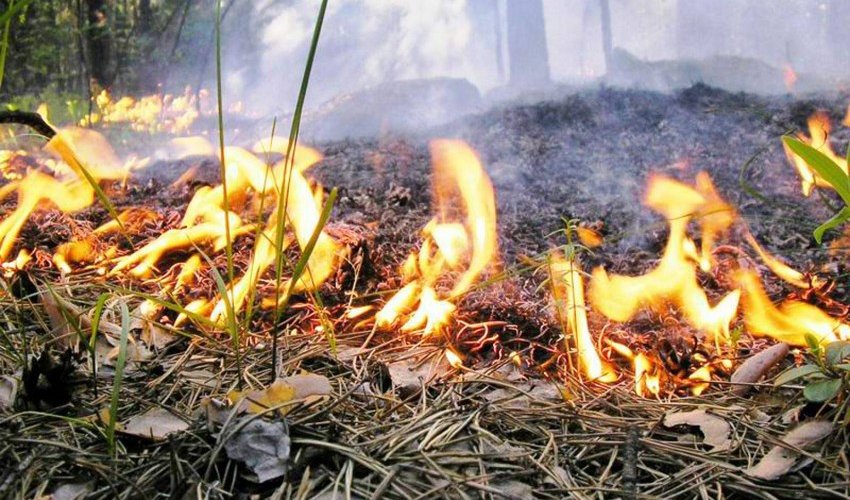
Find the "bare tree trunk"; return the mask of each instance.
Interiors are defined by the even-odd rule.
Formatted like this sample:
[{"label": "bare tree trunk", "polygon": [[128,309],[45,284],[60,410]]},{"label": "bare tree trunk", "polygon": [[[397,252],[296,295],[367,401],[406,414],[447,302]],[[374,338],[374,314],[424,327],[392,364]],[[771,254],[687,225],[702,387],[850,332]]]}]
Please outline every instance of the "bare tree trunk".
[{"label": "bare tree trunk", "polygon": [[151,32],[153,25],[153,11],[151,5],[151,0],[139,0],[138,5],[138,32],[140,35],[147,36]]},{"label": "bare tree trunk", "polygon": [[87,13],[86,11],[87,22],[86,37],[91,78],[102,88],[108,88],[115,80],[115,65],[112,33],[109,21],[110,8],[107,0],[86,0]]},{"label": "bare tree trunk", "polygon": [[613,42],[610,7],[609,0],[600,0],[600,13],[602,40],[602,45],[604,57],[606,72],[610,72],[612,68]]},{"label": "bare tree trunk", "polygon": [[550,81],[550,75],[545,27],[544,21],[542,0],[507,0],[507,30],[509,65],[510,72],[509,81],[511,86],[522,87],[537,87],[547,85]]}]

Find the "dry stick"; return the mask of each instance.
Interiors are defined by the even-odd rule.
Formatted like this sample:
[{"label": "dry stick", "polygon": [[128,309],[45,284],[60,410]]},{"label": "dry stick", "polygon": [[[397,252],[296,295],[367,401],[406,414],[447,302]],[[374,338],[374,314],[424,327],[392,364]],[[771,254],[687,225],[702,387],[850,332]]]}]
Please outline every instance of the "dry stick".
[{"label": "dry stick", "polygon": [[638,451],[640,436],[638,428],[633,425],[627,428],[623,454],[622,488],[625,494],[625,498],[632,499],[637,499],[637,465]]}]

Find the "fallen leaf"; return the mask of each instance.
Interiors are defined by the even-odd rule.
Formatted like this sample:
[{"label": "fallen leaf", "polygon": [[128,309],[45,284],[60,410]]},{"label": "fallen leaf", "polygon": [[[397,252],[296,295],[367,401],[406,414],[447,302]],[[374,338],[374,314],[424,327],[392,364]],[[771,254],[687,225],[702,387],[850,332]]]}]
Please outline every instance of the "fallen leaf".
[{"label": "fallen leaf", "polygon": [[710,414],[703,410],[694,410],[686,412],[674,412],[666,414],[663,420],[664,426],[670,428],[682,425],[698,427],[703,436],[703,443],[711,447],[710,451],[714,452],[719,451],[728,450],[732,444],[730,437],[732,429],[729,423],[722,418],[715,415]]},{"label": "fallen leaf", "polygon": [[[239,430],[236,434],[226,441],[225,448],[227,455],[230,459],[243,462],[257,477],[260,483],[283,476],[286,472],[290,454],[290,439],[286,425],[281,421],[268,421],[264,419],[248,416],[244,416],[234,424]],[[253,419],[246,424],[246,419]]]},{"label": "fallen leaf", "polygon": [[767,372],[787,355],[789,351],[789,345],[785,343],[779,343],[762,351],[746,360],[733,374],[729,380],[734,384],[742,384],[733,386],[732,393],[738,396],[743,396],[754,387],[749,384],[753,384],[762,379]]},{"label": "fallen leaf", "polygon": [[189,424],[185,421],[166,410],[161,408],[155,408],[148,411],[143,414],[132,417],[123,423],[121,432],[125,434],[154,440],[156,441],[165,439],[170,434],[184,431],[189,428]]},{"label": "fallen leaf", "polygon": [[420,389],[423,385],[427,385],[432,381],[442,377],[452,372],[453,370],[442,354],[434,355],[431,353],[426,360],[422,361],[420,356],[413,355],[406,359],[391,363],[387,367],[393,387],[403,393],[409,393]]},{"label": "fallen leaf", "polygon": [[534,498],[534,489],[531,485],[517,481],[511,480],[510,481],[494,482],[490,485],[499,491],[500,497],[512,500],[525,500]]},{"label": "fallen leaf", "polygon": [[750,477],[766,480],[774,480],[791,471],[801,456],[795,449],[802,449],[821,440],[830,434],[833,429],[833,423],[825,421],[810,421],[799,426],[787,433],[781,440],[784,445],[776,445],[764,456],[760,462],[753,467],[747,469],[743,472]]},{"label": "fallen leaf", "polygon": [[270,408],[279,407],[279,413],[284,415],[294,407],[285,403],[307,400],[317,397],[329,395],[332,390],[330,382],[326,377],[315,374],[302,374],[278,379],[267,388],[263,390],[246,392],[232,391],[228,394],[228,399],[235,404],[238,411],[245,411],[256,414],[262,413]]},{"label": "fallen leaf", "polygon": [[84,483],[78,483],[64,484],[55,489],[50,496],[50,500],[78,500],[86,497],[93,489],[93,482],[88,482]]},{"label": "fallen leaf", "polygon": [[0,411],[12,408],[16,400],[19,384],[19,379],[11,376],[3,376],[0,380]]}]

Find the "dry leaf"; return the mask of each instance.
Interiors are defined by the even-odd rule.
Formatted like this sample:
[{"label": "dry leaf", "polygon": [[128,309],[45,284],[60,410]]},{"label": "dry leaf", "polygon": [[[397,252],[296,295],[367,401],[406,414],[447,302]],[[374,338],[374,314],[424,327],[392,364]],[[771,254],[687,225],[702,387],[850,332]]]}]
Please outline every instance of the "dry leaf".
[{"label": "dry leaf", "polygon": [[420,356],[413,355],[410,357],[387,365],[388,370],[392,384],[396,389],[403,393],[409,393],[415,391],[428,384],[433,380],[440,378],[452,372],[452,368],[443,355],[433,355],[433,352],[426,360],[422,361]]},{"label": "dry leaf", "polygon": [[789,345],[785,343],[780,343],[762,351],[746,360],[733,374],[729,380],[734,384],[743,384],[733,386],[732,391],[734,395],[743,396],[752,388],[749,384],[757,383],[767,372],[787,355],[789,351]]},{"label": "dry leaf", "polygon": [[[287,429],[284,423],[280,421],[271,422],[260,418],[246,416],[235,423],[239,431],[225,443],[225,450],[230,459],[244,462],[257,477],[260,483],[283,476],[286,472],[290,454],[290,440]],[[246,424],[246,419],[254,419]]]},{"label": "dry leaf", "polygon": [[3,376],[0,380],[0,411],[12,408],[16,400],[19,384],[19,379],[11,376]]},{"label": "dry leaf", "polygon": [[172,433],[185,431],[189,428],[189,424],[165,409],[159,408],[154,408],[140,415],[132,417],[123,423],[121,431],[122,433],[148,439],[157,440],[162,440]]},{"label": "dry leaf", "polygon": [[730,437],[732,429],[729,423],[722,418],[708,413],[703,410],[692,410],[694,411],[668,413],[664,418],[663,422],[664,426],[670,428],[682,425],[694,426],[699,428],[704,437],[703,443],[710,446],[712,452],[727,450],[731,447],[732,443]]},{"label": "dry leaf", "polygon": [[87,483],[65,484],[60,486],[54,490],[50,497],[51,500],[78,500],[84,498],[93,491],[94,482],[85,482]]},{"label": "dry leaf", "polygon": [[764,480],[775,480],[792,470],[801,456],[795,449],[802,449],[821,440],[830,434],[833,429],[833,423],[825,421],[813,421],[802,424],[789,432],[780,440],[786,445],[775,445],[762,459],[758,464],[744,471],[748,476]]},{"label": "dry leaf", "polygon": [[264,390],[242,393],[238,391],[231,391],[228,395],[228,399],[235,404],[238,411],[245,411],[256,414],[262,413],[269,408],[280,407],[278,411],[282,414],[286,414],[295,405],[288,405],[284,403],[306,400],[311,398],[329,395],[332,389],[329,380],[324,376],[313,374],[304,374],[287,377],[277,380]]}]

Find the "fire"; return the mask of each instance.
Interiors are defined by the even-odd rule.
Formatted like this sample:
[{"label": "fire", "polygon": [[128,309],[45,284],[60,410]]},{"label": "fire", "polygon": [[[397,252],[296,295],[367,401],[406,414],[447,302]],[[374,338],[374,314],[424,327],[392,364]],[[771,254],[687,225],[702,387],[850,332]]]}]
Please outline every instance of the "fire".
[{"label": "fire", "polygon": [[787,90],[790,94],[794,91],[796,84],[798,80],[798,76],[796,72],[790,64],[785,64],[783,68],[783,80],[785,84]]},{"label": "fire", "polygon": [[752,271],[739,270],[735,277],[743,292],[744,320],[748,333],[758,336],[767,336],[797,346],[807,346],[806,335],[814,335],[820,342],[825,344],[833,341],[850,339],[850,326],[834,318],[815,306],[800,301],[787,301],[777,308],[769,299],[762,286],[756,273]]},{"label": "fire", "polygon": [[[701,173],[695,189],[665,177],[655,176],[651,178],[645,200],[646,204],[666,217],[670,232],[663,256],[657,267],[643,276],[633,277],[609,274],[601,267],[595,269],[591,278],[590,297],[592,305],[608,318],[620,322],[630,321],[643,307],[658,309],[666,304],[674,305],[682,312],[691,325],[703,331],[711,338],[725,341],[728,337],[730,322],[735,318],[740,294],[737,290],[731,292],[712,307],[697,279],[697,261],[704,269],[711,266],[711,248],[705,245],[706,240],[710,244],[718,234],[726,230],[733,220],[733,211],[717,195],[707,175]],[[693,241],[687,237],[688,223],[695,217],[700,217],[703,233],[703,250],[698,251]]]},{"label": "fire", "polygon": [[[848,168],[846,159],[836,154],[829,141],[829,136],[831,132],[831,124],[827,113],[823,111],[818,111],[808,118],[809,138],[801,133],[797,134],[801,141],[815,148],[834,162],[847,174]],[[818,174],[800,157],[793,152],[784,145],[787,158],[796,169],[801,179],[803,196],[809,196],[815,187],[832,188],[831,184],[825,180]]]},{"label": "fire", "polygon": [[[100,122],[109,124],[124,123],[128,124],[132,130],[143,132],[165,132],[174,134],[186,132],[200,115],[198,97],[188,86],[182,95],[176,96],[170,94],[145,96],[137,100],[128,96],[123,97],[115,101],[108,91],[104,90],[94,99],[98,111],[80,121],[80,126],[88,126]],[[199,93],[202,101],[207,92],[203,91]]]},{"label": "fire", "polygon": [[[421,329],[426,336],[439,331],[450,321],[456,307],[452,301],[468,291],[480,275],[497,256],[495,197],[492,186],[475,152],[463,142],[448,140],[432,141],[430,148],[434,166],[434,189],[438,215],[423,228],[423,241],[419,251],[410,255],[401,270],[406,283],[375,315],[376,328],[385,328],[400,324],[400,331],[411,332]],[[466,266],[447,293],[438,293],[438,281],[448,276],[449,271],[458,271]],[[458,206],[462,207],[462,217],[457,212]]]},{"label": "fire", "polygon": [[45,151],[55,156],[58,160],[53,167],[56,176],[52,176],[36,170],[31,171],[21,180],[11,182],[2,188],[1,199],[16,191],[18,195],[18,205],[0,224],[0,260],[6,260],[10,255],[21,229],[33,211],[43,205],[51,205],[66,213],[77,212],[91,205],[94,200],[94,189],[92,182],[121,179],[126,176],[127,164],[121,162],[104,137],[93,131],[72,128],[59,131],[44,147]]},{"label": "fire", "polygon": [[804,289],[811,288],[818,288],[826,283],[823,279],[816,277],[808,278],[798,271],[785,264],[777,258],[764,250],[748,230],[745,234],[746,240],[753,248],[768,268],[777,276],[786,282],[796,287]]},{"label": "fire", "polygon": [[[550,263],[550,272],[553,297],[555,304],[555,309],[561,323],[568,326],[574,340],[581,371],[588,380],[609,383],[616,381],[617,375],[612,367],[601,359],[595,347],[588,325],[585,303],[583,277],[580,271],[579,264],[574,260],[566,260],[559,256],[555,256]],[[565,339],[569,351],[569,339]]]}]

